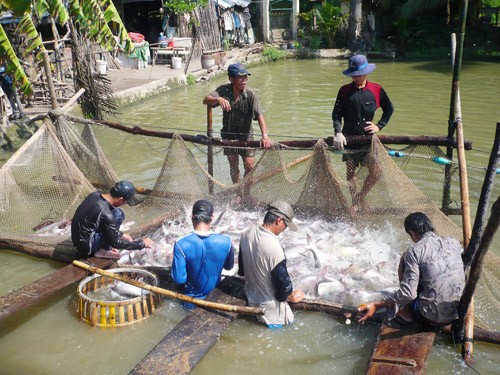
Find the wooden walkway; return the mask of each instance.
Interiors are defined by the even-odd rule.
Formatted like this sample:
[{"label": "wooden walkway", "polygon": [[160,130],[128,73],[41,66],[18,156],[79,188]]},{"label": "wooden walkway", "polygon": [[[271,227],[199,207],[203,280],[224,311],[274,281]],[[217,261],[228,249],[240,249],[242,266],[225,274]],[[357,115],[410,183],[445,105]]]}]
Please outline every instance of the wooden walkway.
[{"label": "wooden walkway", "polygon": [[367,375],[401,375],[424,374],[427,367],[427,360],[430,354],[436,334],[433,332],[418,332],[411,328],[405,329],[392,328],[382,324],[375,346],[368,364]]},{"label": "wooden walkway", "polygon": [[[148,375],[173,374],[178,375],[190,373],[198,363],[216,343],[219,337],[236,317],[238,313],[231,313],[207,310],[198,307],[187,315],[174,329],[167,334],[159,344],[148,353],[134,368],[128,375]],[[228,295],[216,288],[206,299],[211,301],[235,305],[245,305],[245,301]]]},{"label": "wooden walkway", "polygon": [[[70,264],[26,286],[12,291],[5,295],[0,297],[0,321],[14,315],[20,311],[33,306],[45,300],[49,297],[55,294],[66,287],[82,279],[88,275],[86,271]],[[108,268],[114,261],[109,259],[89,258],[87,261],[100,268]]]}]

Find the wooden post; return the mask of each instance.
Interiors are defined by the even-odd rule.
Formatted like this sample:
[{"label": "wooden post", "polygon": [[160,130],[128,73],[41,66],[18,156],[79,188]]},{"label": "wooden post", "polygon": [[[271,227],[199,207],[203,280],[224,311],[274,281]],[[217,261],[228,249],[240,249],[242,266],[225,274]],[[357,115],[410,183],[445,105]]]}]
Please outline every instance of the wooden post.
[{"label": "wooden post", "polygon": [[[456,105],[457,117],[457,125],[456,129],[457,133],[457,150],[459,165],[460,184],[462,215],[463,236],[464,250],[468,247],[471,236],[470,206],[469,199],[468,181],[463,140],[463,125],[461,118],[460,96],[458,90],[457,95],[458,100]],[[471,300],[465,319],[465,326],[464,339],[462,343],[462,356],[465,361],[468,362],[472,361],[473,351],[473,346],[474,310],[473,300]]]},{"label": "wooden post", "polygon": [[475,255],[478,250],[484,229],[484,225],[486,221],[487,210],[489,199],[490,199],[497,166],[500,161],[500,123],[497,123],[494,142],[490,156],[489,162],[480,197],[471,238],[469,245],[465,250],[464,257],[464,265],[467,271],[468,270]]},{"label": "wooden post", "polygon": [[58,105],[54,86],[49,58],[48,53],[45,49],[43,52],[44,66],[44,68],[46,76],[49,93],[51,101],[51,105],[52,109],[57,109]]},{"label": "wooden post", "polygon": [[60,53],[59,34],[53,17],[51,17],[51,27],[54,39],[54,51],[56,71],[59,80],[62,82],[64,81],[64,75],[62,66]]},{"label": "wooden post", "polygon": [[[207,134],[209,141],[208,145],[207,160],[208,168],[208,172],[213,178],[213,147],[212,143],[213,133],[213,119],[212,112],[213,114],[212,106],[207,105]],[[213,195],[214,189],[214,185],[213,180],[209,178],[208,183],[209,189],[209,193]]]},{"label": "wooden post", "polygon": [[500,155],[500,123],[498,123],[494,144],[490,157],[488,169],[483,186],[482,190],[474,227],[474,234],[464,255],[464,264],[467,269],[470,264],[470,270],[468,279],[458,308],[459,316],[458,320],[455,326],[457,332],[461,332],[465,323],[464,342],[462,346],[462,356],[467,361],[471,361],[473,346],[472,342],[473,332],[473,315],[474,311],[473,298],[473,294],[481,272],[482,262],[490,244],[494,234],[498,228],[498,224],[500,213],[500,197],[494,204],[487,228],[483,233],[483,226],[486,207],[491,193],[491,189],[496,172],[496,168]]},{"label": "wooden post", "polygon": [[[452,140],[455,132],[456,112],[458,102],[460,73],[461,69],[466,22],[468,0],[462,0],[461,4],[460,23],[461,25],[458,40],[457,50],[454,57],[452,87],[450,103],[449,119],[448,124],[448,138]],[[451,183],[451,165],[445,165],[445,177],[443,189],[442,208],[444,212],[449,208]],[[453,148],[448,145],[446,153],[448,159],[453,160]]]}]

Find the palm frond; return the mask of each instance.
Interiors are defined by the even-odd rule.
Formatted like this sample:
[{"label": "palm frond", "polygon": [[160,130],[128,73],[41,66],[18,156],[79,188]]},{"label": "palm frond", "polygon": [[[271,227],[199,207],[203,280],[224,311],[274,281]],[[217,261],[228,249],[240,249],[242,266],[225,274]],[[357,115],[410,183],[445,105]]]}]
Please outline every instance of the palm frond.
[{"label": "palm frond", "polygon": [[401,16],[405,18],[412,18],[413,16],[421,14],[423,11],[430,10],[440,7],[447,4],[448,0],[408,0],[401,8]]}]

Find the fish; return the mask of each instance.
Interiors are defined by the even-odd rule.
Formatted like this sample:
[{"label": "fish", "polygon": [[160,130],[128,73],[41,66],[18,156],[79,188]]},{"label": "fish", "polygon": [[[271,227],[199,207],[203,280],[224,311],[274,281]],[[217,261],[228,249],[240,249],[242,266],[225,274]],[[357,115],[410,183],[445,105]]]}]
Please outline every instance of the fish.
[{"label": "fish", "polygon": [[[288,272],[294,288],[301,289],[309,298],[353,305],[357,303],[365,303],[388,295],[387,290],[398,286],[397,269],[401,252],[407,245],[406,234],[393,224],[385,223],[368,226],[339,221],[326,221],[320,217],[300,218],[296,220],[299,224],[299,232],[286,231],[278,236],[285,251]],[[186,208],[179,216],[164,222],[159,228],[150,235],[155,245],[150,249],[135,251],[123,250],[118,264],[122,265],[170,267],[172,263],[173,245],[177,240],[193,231],[190,211]],[[235,210],[229,205],[219,210],[216,232],[228,235],[237,250],[242,233],[252,225],[261,225],[264,213],[258,210]],[[231,271],[224,270],[221,277],[237,275],[237,251],[235,257],[235,266]]]},{"label": "fish", "polygon": [[[137,297],[149,294],[149,291],[127,283],[120,281],[118,281],[113,283],[110,287],[110,289],[116,293],[117,293],[122,296],[126,296]],[[144,279],[142,278],[141,278],[137,281],[141,281]]]},{"label": "fish", "polygon": [[36,230],[34,234],[38,236],[62,236],[71,233],[71,220],[62,220],[57,222],[53,222],[49,221],[47,225],[39,226],[35,228]]}]

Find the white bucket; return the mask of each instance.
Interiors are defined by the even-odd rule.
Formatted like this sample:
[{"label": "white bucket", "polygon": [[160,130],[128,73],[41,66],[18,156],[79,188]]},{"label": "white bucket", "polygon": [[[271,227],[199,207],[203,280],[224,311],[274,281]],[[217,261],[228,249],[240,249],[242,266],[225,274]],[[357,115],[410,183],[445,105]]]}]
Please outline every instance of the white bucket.
[{"label": "white bucket", "polygon": [[172,57],[172,68],[175,69],[181,69],[182,65],[182,61],[181,57],[174,57],[176,56]]},{"label": "white bucket", "polygon": [[106,75],[107,69],[107,62],[104,60],[96,60],[97,68],[98,73],[102,75]]}]

